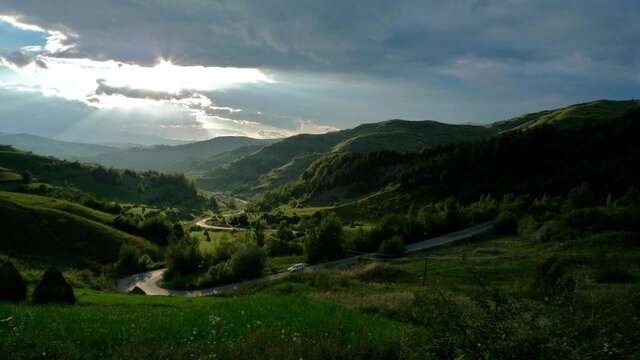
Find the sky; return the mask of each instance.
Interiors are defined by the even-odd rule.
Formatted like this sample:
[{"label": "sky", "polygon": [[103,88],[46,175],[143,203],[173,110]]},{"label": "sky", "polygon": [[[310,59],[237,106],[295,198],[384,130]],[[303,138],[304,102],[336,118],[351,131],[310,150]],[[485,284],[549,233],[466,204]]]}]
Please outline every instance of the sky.
[{"label": "sky", "polygon": [[488,123],[526,113],[592,100],[638,98],[640,87],[640,3],[636,0],[397,0],[180,0],[1,0],[0,5],[0,132],[33,134],[74,141],[150,144],[178,140],[199,140],[226,135],[277,138],[302,133],[321,133],[389,119],[432,120],[450,123]]}]

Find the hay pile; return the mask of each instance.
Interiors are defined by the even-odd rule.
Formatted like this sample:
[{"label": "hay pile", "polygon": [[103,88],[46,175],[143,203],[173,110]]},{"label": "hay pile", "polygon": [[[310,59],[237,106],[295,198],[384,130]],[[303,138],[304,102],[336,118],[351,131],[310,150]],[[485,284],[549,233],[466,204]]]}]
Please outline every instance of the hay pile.
[{"label": "hay pile", "polygon": [[75,304],[76,300],[72,287],[65,280],[62,273],[57,268],[52,267],[47,270],[42,279],[38,284],[34,292],[33,297],[33,302],[40,304],[56,303],[63,304]]},{"label": "hay pile", "polygon": [[8,262],[0,261],[0,301],[4,301],[17,302],[26,300],[27,288],[25,281],[12,263]]}]

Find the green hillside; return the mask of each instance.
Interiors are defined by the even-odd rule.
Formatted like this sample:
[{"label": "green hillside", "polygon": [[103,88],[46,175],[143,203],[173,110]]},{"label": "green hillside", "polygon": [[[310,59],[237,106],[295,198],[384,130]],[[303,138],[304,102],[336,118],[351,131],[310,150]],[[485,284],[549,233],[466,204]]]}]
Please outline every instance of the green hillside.
[{"label": "green hillside", "polygon": [[262,208],[275,204],[284,204],[293,200],[311,206],[342,205],[339,212],[344,212],[346,207],[351,208],[350,213],[363,217],[375,217],[378,213],[396,209],[406,209],[410,204],[441,200],[452,195],[465,202],[476,201],[483,193],[498,196],[509,193],[555,194],[562,193],[583,182],[588,182],[599,189],[615,194],[625,191],[640,178],[638,162],[640,151],[637,135],[640,131],[640,109],[619,117],[614,121],[604,122],[588,127],[575,127],[535,126],[526,131],[511,131],[477,142],[440,146],[419,152],[406,152],[334,153],[323,156],[311,163],[299,178],[263,195],[259,203]]},{"label": "green hillside", "polygon": [[[476,140],[496,134],[494,129],[477,126],[444,124],[432,121],[413,121],[392,120],[379,123],[362,125],[352,129],[318,135],[305,134],[291,137],[266,147],[259,151],[240,159],[210,171],[198,181],[199,185],[208,190],[220,190],[245,189],[261,185],[263,189],[266,183],[280,184],[284,181],[275,178],[280,171],[268,173],[289,163],[296,158],[303,158],[331,152],[372,152],[385,150],[414,151],[436,145]],[[286,179],[294,178],[302,173],[300,166],[288,169],[296,172],[286,172]],[[268,182],[257,180],[263,175],[268,178]]]},{"label": "green hillside", "polygon": [[23,179],[22,175],[21,175],[14,171],[6,168],[0,167],[0,183],[7,183],[20,181]]},{"label": "green hillside", "polygon": [[509,120],[497,122],[491,125],[491,127],[502,131],[527,129],[543,125],[550,125],[565,128],[579,127],[589,125],[595,125],[609,122],[619,117],[629,111],[640,108],[640,100],[619,101],[603,100],[589,102],[573,105],[558,109],[548,110],[530,114],[523,115]]},{"label": "green hillside", "polygon": [[158,248],[146,240],[115,229],[108,225],[113,220],[113,216],[72,203],[56,199],[24,194],[0,192],[0,226],[3,230],[0,239],[0,250],[13,256],[34,256],[47,257],[49,263],[64,263],[79,266],[92,263],[109,264],[117,261],[121,245],[126,243],[154,257],[160,256]]},{"label": "green hillside", "polygon": [[117,148],[103,145],[89,144],[61,141],[43,137],[27,134],[0,134],[0,144],[11,145],[17,148],[33,152],[40,155],[53,156],[66,159],[70,159],[95,156],[115,152],[119,150]]},{"label": "green hillside", "polygon": [[187,209],[199,209],[206,205],[205,199],[200,196],[190,180],[181,174],[163,174],[155,172],[138,172],[127,170],[108,169],[100,166],[82,164],[78,162],[71,162],[38,155],[5,147],[0,149],[0,166],[10,169],[15,172],[28,172],[38,181],[62,187],[73,186],[81,191],[89,193],[101,200],[138,203],[167,207],[179,207]]},{"label": "green hillside", "polygon": [[[599,100],[558,109],[523,115],[509,120],[497,122],[487,126],[473,125],[453,125],[430,121],[417,121],[391,120],[378,123],[360,125],[356,128],[318,135],[305,134],[291,137],[240,158],[234,159],[221,166],[216,166],[198,179],[198,186],[213,191],[234,191],[253,193],[278,186],[300,176],[304,167],[297,159],[306,159],[332,153],[365,153],[389,150],[413,152],[444,144],[455,144],[475,141],[494,136],[502,132],[528,129],[546,125],[564,129],[596,125],[610,122],[629,111],[640,108],[640,101],[635,100],[623,101]],[[282,172],[283,167],[289,171]],[[296,164],[291,168],[288,164]]]},{"label": "green hillside", "polygon": [[[266,140],[243,137],[217,137],[209,140],[174,146],[168,146],[164,145],[146,148],[134,148],[107,154],[84,158],[85,161],[98,163],[105,166],[141,170],[149,170],[169,172],[186,172],[200,169],[207,161],[214,160],[216,155],[230,152],[248,146],[262,146],[270,144],[275,140]],[[235,159],[231,156],[230,160]]]},{"label": "green hillside", "polygon": [[266,145],[249,145],[237,148],[233,150],[216,154],[205,159],[194,162],[191,171],[200,172],[209,170],[240,159],[244,157],[252,154],[262,149]]}]

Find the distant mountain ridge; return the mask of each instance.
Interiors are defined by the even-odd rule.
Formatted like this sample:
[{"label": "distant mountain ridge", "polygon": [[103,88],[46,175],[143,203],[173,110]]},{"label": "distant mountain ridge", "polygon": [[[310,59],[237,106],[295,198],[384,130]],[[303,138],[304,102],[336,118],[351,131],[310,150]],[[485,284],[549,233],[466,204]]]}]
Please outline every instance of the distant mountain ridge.
[{"label": "distant mountain ridge", "polygon": [[[133,148],[115,152],[101,154],[91,157],[82,158],[84,161],[97,163],[101,165],[138,170],[151,170],[167,172],[188,172],[200,169],[209,161],[214,161],[216,156],[227,153],[246,147],[258,147],[252,150],[258,150],[260,146],[265,146],[273,143],[278,140],[269,140],[244,137],[229,136],[212,138],[208,140],[173,146],[163,145],[148,147]],[[227,161],[235,159],[234,154],[227,154]],[[240,153],[235,156],[243,156],[247,153]]]},{"label": "distant mountain ridge", "polygon": [[104,145],[91,144],[63,141],[53,139],[29,134],[8,134],[0,133],[0,144],[13,146],[20,149],[30,151],[40,155],[53,156],[65,159],[74,159],[79,157],[92,156],[115,152],[119,150],[118,148]]}]

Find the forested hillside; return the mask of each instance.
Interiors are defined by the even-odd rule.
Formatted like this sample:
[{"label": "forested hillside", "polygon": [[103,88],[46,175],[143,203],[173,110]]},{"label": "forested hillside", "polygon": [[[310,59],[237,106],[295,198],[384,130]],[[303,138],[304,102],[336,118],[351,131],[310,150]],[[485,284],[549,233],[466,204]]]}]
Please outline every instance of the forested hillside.
[{"label": "forested hillside", "polygon": [[[273,171],[297,159],[320,154],[339,152],[370,152],[386,150],[407,151],[416,151],[430,146],[475,140],[493,135],[495,130],[481,126],[444,124],[432,121],[415,121],[392,120],[378,123],[362,125],[352,129],[319,135],[310,135],[306,134],[290,137],[243,158],[211,170],[197,183],[205,189],[220,189],[229,190],[240,189],[248,190],[257,186],[264,188],[265,182],[259,180],[261,176],[272,172],[270,176],[262,179],[276,184],[280,182]],[[302,171],[298,171],[294,174],[288,173],[287,177],[298,176]]]},{"label": "forested hillside", "polygon": [[[189,209],[199,209],[206,205],[206,201],[198,193],[193,183],[182,174],[164,174],[150,171],[146,172],[138,172],[130,170],[123,170],[60,160],[53,158],[36,155],[5,146],[0,148],[0,166],[19,174],[24,178],[24,184],[34,181],[46,184],[31,190],[46,193],[48,185],[66,188],[71,188],[88,193],[100,200],[140,203],[165,207],[179,207]],[[4,185],[14,188],[23,185],[13,183]]]},{"label": "forested hillside", "polygon": [[361,198],[371,194],[387,193],[380,198],[389,205],[390,197],[407,207],[410,202],[436,201],[454,195],[463,202],[475,201],[482,194],[502,195],[508,193],[541,195],[563,193],[580,183],[587,182],[601,192],[617,194],[625,191],[636,182],[640,175],[640,143],[636,140],[640,129],[640,111],[635,110],[611,121],[571,128],[560,128],[549,125],[538,125],[527,130],[511,131],[491,138],[470,143],[437,146],[420,152],[333,153],[322,157],[311,164],[299,179],[264,195],[262,204],[286,203],[292,201],[319,205]]},{"label": "forested hillside", "polygon": [[206,189],[218,191],[234,191],[247,194],[253,194],[279,186],[298,178],[312,161],[325,155],[334,159],[325,161],[333,162],[346,154],[354,153],[358,154],[385,151],[404,151],[415,152],[441,145],[471,142],[492,137],[503,132],[523,130],[545,125],[565,129],[609,123],[627,112],[640,107],[640,102],[635,100],[625,101],[600,100],[521,116],[485,126],[475,125],[453,125],[430,121],[416,121],[394,120],[362,125],[355,128],[321,135],[300,135],[288,138],[249,154],[230,160],[223,164],[212,162],[213,167],[198,180],[198,185]]}]

